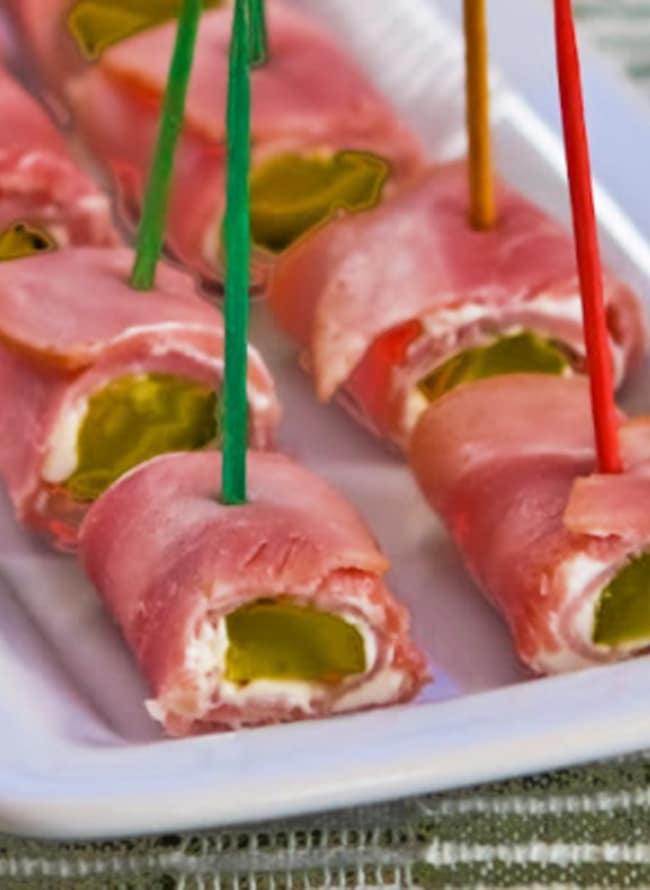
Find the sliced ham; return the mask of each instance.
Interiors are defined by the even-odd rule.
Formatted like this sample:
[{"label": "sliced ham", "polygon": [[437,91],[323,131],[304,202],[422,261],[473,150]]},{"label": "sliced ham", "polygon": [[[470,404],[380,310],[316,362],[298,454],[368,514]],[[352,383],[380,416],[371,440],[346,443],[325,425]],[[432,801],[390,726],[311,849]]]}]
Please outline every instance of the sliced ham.
[{"label": "sliced ham", "polygon": [[128,283],[134,259],[133,251],[126,248],[112,249],[79,248],[49,254],[0,265],[0,288],[3,309],[0,319],[0,338],[24,352],[37,353],[39,360],[73,370],[87,366],[110,344],[136,328],[155,326],[164,327],[181,324],[203,330],[221,330],[221,321],[211,306],[194,293],[189,277],[166,263],[160,263],[157,270],[156,289],[150,292],[135,292]]},{"label": "sliced ham", "polygon": [[[0,391],[2,395],[3,428],[13,432],[0,439],[0,473],[8,489],[19,518],[31,526],[48,531],[58,546],[69,549],[75,546],[77,524],[89,504],[76,502],[63,488],[44,481],[44,464],[60,426],[93,393],[115,379],[133,374],[158,373],[178,375],[216,388],[223,373],[224,335],[222,315],[194,293],[191,279],[171,266],[159,264],[155,291],[134,292],[127,283],[134,255],[127,249],[74,248],[0,264],[0,299],[4,308],[0,320]],[[273,382],[259,354],[251,347],[249,351],[248,383],[252,445],[262,448],[271,446],[279,412]]]},{"label": "sliced ham", "polygon": [[[422,164],[422,150],[351,61],[326,34],[290,6],[278,0],[269,5],[270,62],[252,72],[252,132],[253,166],[277,154],[288,152],[335,152],[346,148],[377,153],[390,162],[394,181],[410,174]],[[127,217],[137,217],[157,129],[161,98],[166,82],[176,26],[173,22],[140,33],[104,53],[99,63],[71,80],[67,92],[84,140],[97,159],[112,172]],[[188,266],[208,278],[220,278],[219,259],[220,226],[224,204],[225,116],[231,12],[226,8],[204,12],[187,103],[186,120],[177,157],[168,227],[168,243],[175,254]]]},{"label": "sliced ham", "polygon": [[[429,677],[423,656],[409,637],[407,611],[396,602],[382,580],[388,565],[359,516],[339,494],[300,465],[279,454],[248,453],[248,501],[245,506],[227,507],[220,503],[221,455],[207,452],[169,455],[149,461],[111,487],[93,506],[81,528],[81,556],[84,566],[120,626],[151,687],[153,697],[148,709],[175,736],[321,716],[403,701],[411,698]],[[361,629],[366,645],[365,671],[334,682],[258,680],[239,686],[228,678],[218,651],[206,645],[227,616],[244,605],[288,596],[294,604],[341,616]]]},{"label": "sliced ham", "polygon": [[[532,330],[564,346],[578,369],[583,366],[585,353],[574,249],[571,237],[555,220],[504,184],[498,185],[499,220],[490,232],[476,232],[467,223],[467,174],[464,162],[432,168],[374,211],[334,221],[297,243],[278,260],[270,289],[270,302],[277,320],[302,349],[303,362],[311,371],[318,396],[326,400],[338,394],[374,432],[404,446],[426,400],[415,392],[416,383],[459,351],[486,343],[502,331]],[[612,350],[618,383],[637,364],[646,347],[646,332],[640,305],[629,289],[605,270],[605,293]]]},{"label": "sliced ham", "polygon": [[83,66],[84,62],[65,26],[65,15],[70,5],[70,0],[5,0],[5,5],[17,27],[20,35],[29,50],[32,62],[36,64],[43,83],[50,91],[55,92],[60,89],[63,78]]},{"label": "sliced ham", "polygon": [[[30,56],[30,60],[39,72],[44,90],[58,101],[67,78],[82,71],[93,63],[84,56],[70,30],[68,20],[69,13],[78,4],[78,0],[3,0],[5,5]],[[136,0],[122,0],[114,5],[137,13],[138,7],[148,12],[155,6],[165,9],[165,13],[171,8],[170,0],[161,4],[151,0],[141,3]],[[211,0],[212,5],[229,5],[231,0]],[[110,2],[97,3],[95,9],[110,7]]]},{"label": "sliced ham", "polygon": [[[650,420],[620,421],[625,470],[621,475],[603,477],[596,473],[588,384],[582,377],[566,379],[536,375],[514,374],[462,385],[433,403],[421,417],[410,443],[410,463],[423,493],[446,524],[476,582],[509,623],[518,655],[535,672],[552,673],[622,658],[649,647],[650,642],[616,646],[598,645],[591,639],[600,593],[628,560],[650,547],[648,500],[650,480]],[[642,458],[639,446],[642,427],[647,450]]]},{"label": "sliced ham", "polygon": [[6,71],[0,68],[0,106],[2,110],[3,136],[0,148],[0,232],[17,223],[24,223],[43,229],[60,248],[70,244],[106,246],[117,244],[119,239],[112,223],[109,199],[77,166],[61,136],[43,109]]}]

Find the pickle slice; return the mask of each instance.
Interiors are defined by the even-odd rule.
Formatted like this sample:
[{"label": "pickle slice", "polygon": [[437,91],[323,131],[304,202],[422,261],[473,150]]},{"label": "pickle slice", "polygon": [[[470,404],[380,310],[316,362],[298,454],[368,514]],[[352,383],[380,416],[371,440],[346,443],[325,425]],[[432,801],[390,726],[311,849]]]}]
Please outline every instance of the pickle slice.
[{"label": "pickle slice", "polygon": [[[178,17],[182,0],[78,0],[72,7],[67,19],[68,29],[84,57],[90,61],[98,59],[104,50],[146,29]],[[204,0],[204,8],[213,8],[222,5],[223,0]]]},{"label": "pickle slice", "polygon": [[6,261],[31,256],[38,253],[46,252],[56,249],[57,245],[53,238],[43,229],[23,222],[19,222],[4,229],[0,234],[0,261]]},{"label": "pickle slice", "polygon": [[215,436],[215,411],[220,411],[221,405],[213,390],[192,380],[172,375],[154,373],[126,376],[112,381],[91,397],[77,437],[77,469],[64,483],[68,492],[80,500],[94,500],[119,477],[135,466],[157,455],[173,451],[193,450],[205,447]]},{"label": "pickle slice", "polygon": [[594,644],[616,646],[627,644],[641,643],[645,640],[650,640],[650,553],[644,553],[629,561],[618,573],[602,592],[596,611],[592,637]]},{"label": "pickle slice", "polygon": [[341,151],[331,156],[319,155],[306,156],[294,153],[279,154],[262,164],[252,173],[250,183],[252,238],[257,245],[272,252],[282,251],[307,231],[328,218],[339,209],[354,212],[370,209],[380,201],[383,187],[389,172],[389,162],[373,154],[355,151]]},{"label": "pickle slice", "polygon": [[364,641],[358,629],[338,615],[295,604],[286,598],[263,599],[235,610],[226,617],[227,634],[229,643],[226,653],[225,677],[233,683],[244,684],[255,680],[300,681],[334,684],[351,675],[363,673],[366,669]]},{"label": "pickle slice", "polygon": [[418,390],[431,402],[462,383],[509,373],[539,373],[560,375],[570,368],[570,361],[560,348],[547,339],[531,331],[522,331],[521,333],[502,336],[488,345],[466,350],[455,355],[418,382]]}]

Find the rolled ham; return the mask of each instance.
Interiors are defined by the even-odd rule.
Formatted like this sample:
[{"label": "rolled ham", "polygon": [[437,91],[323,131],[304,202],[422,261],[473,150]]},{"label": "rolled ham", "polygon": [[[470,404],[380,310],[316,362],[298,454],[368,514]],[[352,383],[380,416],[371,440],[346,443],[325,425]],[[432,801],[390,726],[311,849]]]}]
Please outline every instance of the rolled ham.
[{"label": "rolled ham", "polygon": [[[78,0],[4,0],[4,4],[29,55],[31,61],[40,75],[44,91],[58,101],[61,97],[67,78],[82,71],[94,61],[86,58],[76,41],[69,27],[69,16],[75,6],[81,5]],[[180,0],[134,0],[122,0],[112,5],[126,10],[134,16],[133,21],[142,23],[138,30],[146,30],[150,12],[155,9],[161,19],[169,10],[180,7]],[[209,0],[212,6],[230,5],[231,0]],[[111,2],[94,3],[95,10],[110,8]],[[91,0],[85,4],[89,8],[94,5]],[[138,15],[144,9],[144,16]]]},{"label": "rolled ham", "polygon": [[31,61],[37,68],[47,92],[54,94],[61,88],[66,76],[84,67],[84,62],[65,26],[65,15],[70,6],[70,0],[5,0],[5,6],[17,28],[20,37],[28,49]]},{"label": "rolled ham", "polygon": [[[252,167],[283,153],[332,154],[346,149],[379,154],[391,165],[390,183],[403,179],[422,165],[422,149],[350,60],[328,36],[289,5],[276,0],[267,7],[271,50],[269,63],[252,71]],[[118,189],[125,218],[132,220],[138,216],[158,123],[161,100],[167,78],[176,25],[174,21],[140,33],[106,51],[96,65],[68,80],[67,95],[84,141],[97,160],[109,170]],[[203,13],[172,191],[167,236],[170,249],[187,266],[209,280],[221,280],[220,236],[225,197],[225,131],[228,53],[232,12],[226,7]],[[262,283],[270,255],[265,255],[256,268],[255,282]]]},{"label": "rolled ham", "polygon": [[[337,394],[348,408],[375,433],[405,447],[416,420],[428,403],[417,390],[417,383],[460,351],[483,345],[498,335],[526,330],[541,334],[567,351],[574,371],[583,369],[585,360],[581,306],[572,238],[555,220],[506,185],[498,184],[499,221],[489,232],[474,231],[467,223],[467,172],[464,162],[433,167],[379,207],[367,213],[330,222],[289,249],[274,268],[269,297],[274,317],[301,348],[302,361],[311,373],[318,396],[326,401]],[[605,270],[604,285],[612,352],[618,384],[637,365],[646,348],[646,330],[639,302],[626,286]]]},{"label": "rolled ham", "polygon": [[650,548],[650,417],[628,421],[621,416],[620,435],[625,468],[622,474],[603,476],[596,471],[588,383],[580,377],[566,379],[536,375],[514,374],[461,385],[430,406],[419,421],[410,444],[409,460],[422,492],[445,523],[476,583],[508,622],[519,657],[535,672],[551,674],[628,657],[650,648],[650,637],[610,646],[594,642],[595,620],[603,591],[625,564]]},{"label": "rolled ham", "polygon": [[[149,712],[174,736],[330,715],[409,700],[428,678],[424,657],[408,636],[409,617],[382,580],[388,564],[360,518],[340,495],[306,469],[279,454],[248,453],[248,502],[243,506],[224,506],[220,502],[221,457],[217,452],[167,455],[147,462],[115,484],[96,502],[84,521],[80,534],[82,563],[121,628],[152,690]],[[344,678],[316,681],[257,679],[244,685],[231,682],[224,667],[224,619],[242,606],[279,599],[344,618],[364,639],[365,666],[362,672]]]},{"label": "rolled ham", "polygon": [[[57,454],[75,452],[75,431],[90,397],[112,381],[131,375],[156,374],[175,375],[217,389],[223,374],[224,330],[221,314],[194,294],[190,277],[165,264],[159,264],[155,291],[133,292],[127,281],[134,257],[128,249],[72,248],[0,264],[0,388],[4,434],[0,438],[0,474],[7,488],[19,519],[33,528],[46,531],[61,549],[75,548],[78,524],[90,504],[72,497],[62,485],[52,481]],[[261,449],[271,445],[279,413],[273,382],[259,354],[250,347],[248,373],[251,444]]]},{"label": "rolled ham", "polygon": [[63,139],[46,113],[9,73],[0,67],[0,108],[2,112],[3,134],[0,150],[0,233],[19,223],[42,229],[57,246],[78,245],[109,246],[118,244],[119,239],[113,226],[109,199],[77,166]]}]

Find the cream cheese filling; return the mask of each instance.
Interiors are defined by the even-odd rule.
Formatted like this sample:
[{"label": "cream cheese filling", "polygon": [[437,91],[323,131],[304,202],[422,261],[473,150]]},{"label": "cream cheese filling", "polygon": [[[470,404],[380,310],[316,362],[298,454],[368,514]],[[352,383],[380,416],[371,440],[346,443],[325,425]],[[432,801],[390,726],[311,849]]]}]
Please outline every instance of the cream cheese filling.
[{"label": "cream cheese filling", "polygon": [[[404,405],[403,414],[405,429],[410,430],[414,428],[423,412],[429,407],[430,402],[417,386],[410,386]],[[498,338],[516,335],[523,333],[528,329],[520,325],[511,325],[501,329],[495,335],[486,339],[486,344]],[[430,372],[434,372],[437,368],[464,350],[452,350],[442,355],[440,360],[430,368]],[[566,377],[574,373],[569,366],[561,374]],[[426,376],[426,372],[419,377]]]},{"label": "cream cheese filling", "polygon": [[[432,337],[441,338],[454,333],[465,326],[494,317],[494,308],[484,303],[473,302],[451,309],[443,309],[432,312],[421,319],[424,333]],[[559,300],[543,294],[525,303],[524,308],[555,319],[559,318],[582,324],[582,306],[580,297],[578,293],[573,297]],[[413,429],[422,413],[429,406],[429,402],[416,386],[410,386],[404,402],[403,415],[404,429],[409,430]],[[615,380],[621,380],[624,369],[624,356],[621,348],[610,339],[610,344]],[[511,324],[499,330],[495,336],[503,336],[519,334],[525,330],[525,326],[520,324]],[[442,364],[453,356],[457,350],[452,350],[442,355],[438,364]],[[565,375],[572,373],[568,368]],[[436,370],[434,365],[430,370]]]},{"label": "cream cheese filling", "polygon": [[[585,590],[611,569],[609,564],[581,553],[567,561],[558,568],[560,575],[558,581],[566,590],[565,603],[572,603],[583,597]],[[565,644],[556,650],[541,650],[535,658],[536,667],[545,673],[564,673],[593,665],[593,659],[574,651]],[[595,650],[592,639],[597,604],[600,597],[600,588],[596,588],[592,596],[588,597],[571,620],[571,633],[585,645],[585,652],[589,649]],[[554,614],[552,622],[552,628],[558,638],[563,640],[564,634],[558,624],[560,615]]]},{"label": "cream cheese filling", "polygon": [[59,411],[49,438],[41,469],[42,481],[55,485],[65,483],[72,495],[83,500],[94,500],[110,484],[130,469],[158,454],[179,450],[194,450],[205,446],[215,434],[215,411],[220,410],[218,397],[210,387],[182,374],[139,371],[110,379],[87,394],[73,399]]},{"label": "cream cheese filling", "polygon": [[80,430],[88,408],[88,399],[80,399],[65,410],[61,412],[49,439],[49,447],[41,471],[41,477],[45,482],[53,484],[60,484],[70,477],[76,470],[78,465],[77,444]]},{"label": "cream cheese filling", "polygon": [[[494,317],[495,313],[495,307],[489,304],[478,302],[470,302],[458,307],[433,311],[422,319],[422,325],[425,331],[433,336],[442,336],[463,326]],[[542,295],[517,306],[518,309],[528,309],[555,319],[559,318],[582,324],[582,308],[580,296],[577,292],[574,297],[559,300],[546,295]]]},{"label": "cream cheese filling", "polygon": [[68,229],[64,225],[54,224],[47,224],[47,230],[59,249],[67,247],[70,245],[70,237]]},{"label": "cream cheese filling", "polygon": [[336,700],[333,706],[333,712],[338,713],[351,710],[358,710],[373,705],[378,705],[396,701],[404,680],[404,676],[402,672],[390,667],[384,667],[373,677],[365,683],[346,692]]},{"label": "cream cheese filling", "polygon": [[[313,712],[313,704],[331,691],[330,685],[309,681],[266,679],[257,679],[242,685],[229,681],[226,676],[226,655],[229,644],[226,620],[223,616],[216,623],[206,619],[188,646],[186,654],[186,667],[197,679],[199,687],[198,694],[202,711],[208,711],[213,701],[214,691],[218,690],[218,703],[244,708],[251,703],[267,702],[271,704],[279,700],[286,706],[299,709],[305,713]],[[359,676],[367,676],[375,667],[378,655],[376,638],[366,622],[349,613],[337,613],[338,617],[355,627],[363,640],[366,667],[363,675],[353,677],[354,689],[339,699],[335,710],[341,710],[366,704],[378,704],[392,699],[395,688],[395,671],[383,670],[368,684],[357,687]],[[351,701],[361,704],[343,704],[348,695]],[[346,680],[339,685],[346,688]]]}]

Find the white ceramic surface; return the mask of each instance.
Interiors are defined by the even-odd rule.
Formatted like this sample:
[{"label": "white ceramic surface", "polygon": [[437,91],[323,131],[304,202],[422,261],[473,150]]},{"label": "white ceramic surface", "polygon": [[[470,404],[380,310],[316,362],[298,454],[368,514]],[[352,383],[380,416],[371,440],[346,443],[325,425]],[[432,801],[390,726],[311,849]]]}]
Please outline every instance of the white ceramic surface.
[{"label": "white ceramic surface", "polygon": [[[292,346],[273,330],[263,306],[255,307],[252,333],[276,376],[285,407],[282,446],[343,490],[365,515],[392,561],[391,587],[412,609],[416,637],[427,651],[436,679],[412,705],[353,716],[179,741],[164,740],[142,707],[146,691],[121,637],[73,560],[55,555],[16,526],[4,498],[0,506],[0,831],[56,836],[100,836],[212,826],[374,801],[532,771],[630,750],[650,744],[650,714],[646,706],[648,659],[546,680],[529,680],[516,661],[504,625],[474,590],[437,520],[430,514],[404,466],[349,420],[336,406],[317,405],[295,364]],[[435,156],[449,157],[462,150],[462,67],[457,35],[441,23],[426,0],[403,0],[388,5],[372,0],[300,0],[325,19],[420,132]],[[494,103],[496,153],[501,174],[566,221],[568,209],[560,144],[521,101],[499,84]],[[599,192],[598,201],[606,260],[650,303],[650,252],[613,202]],[[625,404],[637,412],[649,406],[650,367],[646,367],[625,393]]]}]

